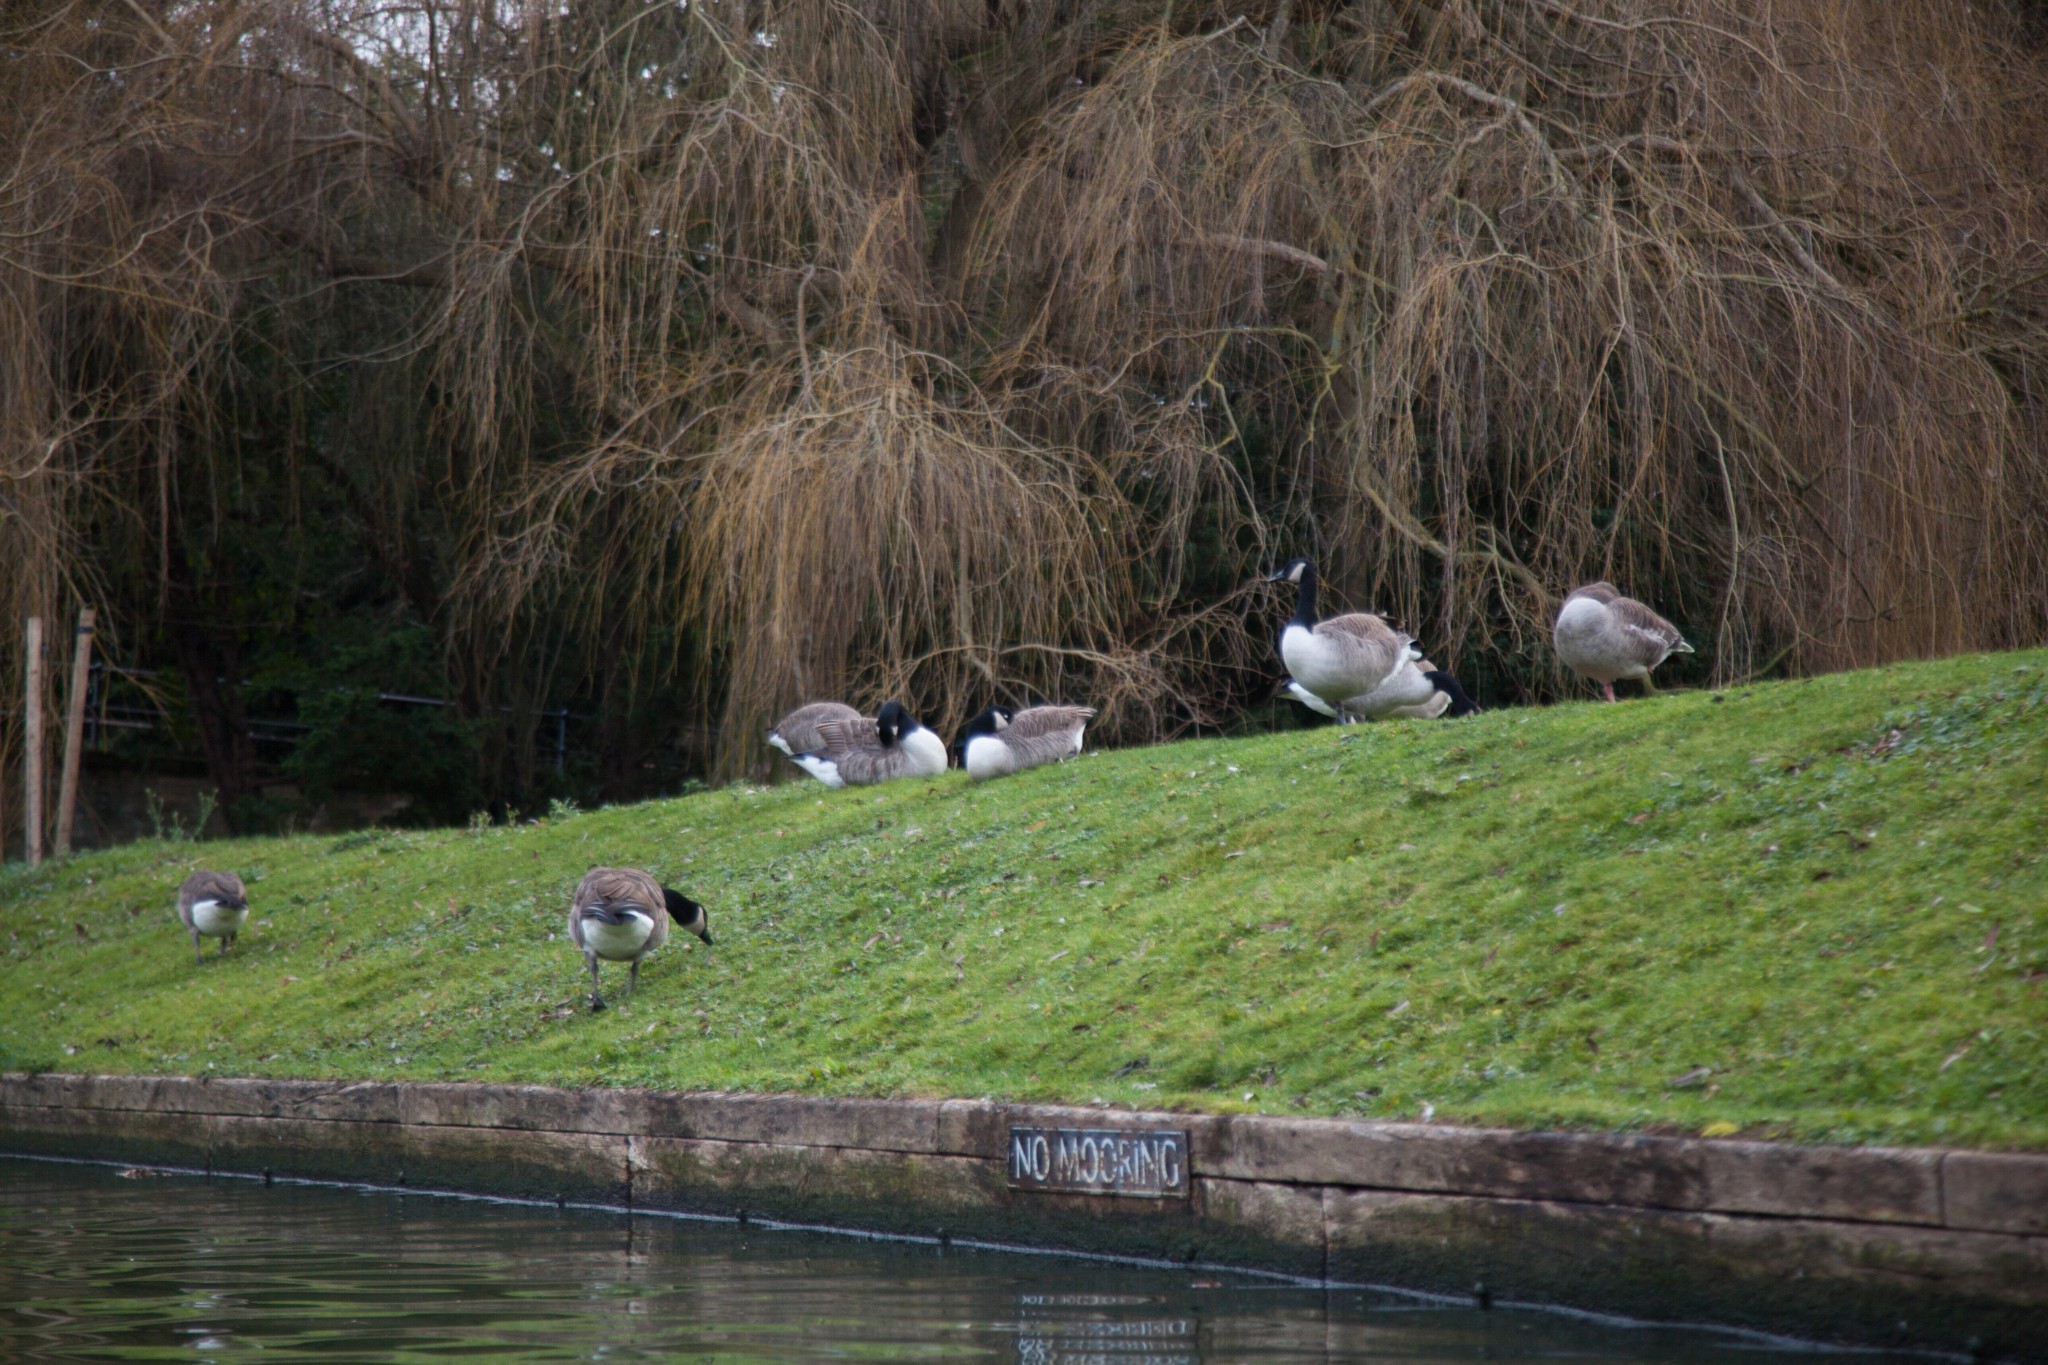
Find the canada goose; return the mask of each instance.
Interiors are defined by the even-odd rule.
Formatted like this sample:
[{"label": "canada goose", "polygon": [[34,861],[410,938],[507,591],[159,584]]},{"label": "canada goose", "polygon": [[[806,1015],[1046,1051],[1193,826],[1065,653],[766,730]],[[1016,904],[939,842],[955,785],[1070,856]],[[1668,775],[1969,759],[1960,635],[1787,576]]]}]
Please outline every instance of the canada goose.
[{"label": "canada goose", "polygon": [[1452,674],[1434,668],[1427,659],[1405,662],[1390,678],[1366,696],[1347,699],[1341,707],[1333,706],[1288,677],[1281,686],[1295,700],[1317,713],[1345,722],[1361,719],[1416,719],[1453,718],[1476,713],[1480,710]]},{"label": "canada goose", "polygon": [[840,702],[817,702],[800,706],[783,717],[768,734],[766,738],[768,744],[790,755],[815,749],[823,742],[817,728],[821,722],[835,720],[858,720],[862,718],[855,708]]},{"label": "canada goose", "polygon": [[988,708],[969,723],[961,743],[962,765],[973,779],[979,781],[1070,758],[1081,751],[1085,724],[1097,714],[1092,707],[1044,704],[1017,711],[998,705]]},{"label": "canada goose", "polygon": [[188,876],[179,889],[177,905],[180,920],[192,937],[196,961],[204,964],[199,942],[202,935],[220,938],[220,954],[224,955],[247,919],[248,909],[244,884],[237,874],[199,870]]},{"label": "canada goose", "polygon": [[1300,686],[1338,709],[1350,698],[1367,696],[1404,662],[1422,658],[1410,635],[1394,630],[1380,615],[1352,613],[1317,621],[1317,576],[1313,563],[1299,557],[1269,576],[1269,581],[1292,581],[1298,587],[1296,612],[1280,634],[1278,651]]},{"label": "canada goose", "polygon": [[592,979],[591,1007],[594,1013],[606,1008],[599,992],[599,959],[630,962],[629,996],[637,984],[637,970],[642,958],[666,942],[672,921],[711,944],[705,908],[638,869],[599,867],[586,872],[573,893],[568,920],[570,939],[585,956]]},{"label": "canada goose", "polygon": [[1649,672],[1671,654],[1694,652],[1675,626],[1642,603],[1621,595],[1612,584],[1599,580],[1574,589],[1561,607],[1553,632],[1554,649],[1560,661],[1577,674],[1600,685],[1607,702],[1616,701],[1612,682],[1622,679],[1648,680]]},{"label": "canada goose", "polygon": [[818,725],[819,742],[814,748],[792,754],[794,761],[829,787],[864,786],[899,778],[933,776],[946,771],[947,755],[943,740],[912,717],[898,701],[885,702],[874,721],[862,718],[825,721]]}]

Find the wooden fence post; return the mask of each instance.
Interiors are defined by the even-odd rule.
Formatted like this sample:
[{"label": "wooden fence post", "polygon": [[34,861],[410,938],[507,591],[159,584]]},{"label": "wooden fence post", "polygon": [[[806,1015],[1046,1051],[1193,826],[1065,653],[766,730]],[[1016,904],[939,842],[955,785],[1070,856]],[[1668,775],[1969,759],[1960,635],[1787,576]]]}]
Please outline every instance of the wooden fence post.
[{"label": "wooden fence post", "polygon": [[26,626],[26,663],[23,767],[25,795],[25,856],[30,867],[39,866],[42,855],[42,787],[43,735],[42,622],[40,617],[29,617]]},{"label": "wooden fence post", "polygon": [[61,859],[71,853],[81,757],[82,736],[96,613],[92,608],[81,608],[76,634],[55,839],[55,855]]}]

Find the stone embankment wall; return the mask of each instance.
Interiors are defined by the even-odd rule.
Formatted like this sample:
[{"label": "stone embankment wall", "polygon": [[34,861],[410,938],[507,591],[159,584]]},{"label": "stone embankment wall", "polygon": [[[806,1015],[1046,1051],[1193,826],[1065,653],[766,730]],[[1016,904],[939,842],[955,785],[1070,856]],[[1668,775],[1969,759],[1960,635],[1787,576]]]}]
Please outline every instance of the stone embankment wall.
[{"label": "stone embankment wall", "polygon": [[[1995,1359],[2048,1360],[2048,1155],[1525,1132],[1372,1121],[1157,1113],[967,1101],[868,1100],[460,1084],[236,1080],[46,1075],[0,1077],[0,1151],[100,1158],[785,1218],[885,1231],[977,1237],[1269,1268],[1313,1277],[1561,1304],[1659,1319],[1718,1322],[1870,1343],[1931,1346]],[[1141,1199],[1011,1188],[1007,1160],[1011,1127],[1184,1131],[1188,1148],[1184,1196]]]}]

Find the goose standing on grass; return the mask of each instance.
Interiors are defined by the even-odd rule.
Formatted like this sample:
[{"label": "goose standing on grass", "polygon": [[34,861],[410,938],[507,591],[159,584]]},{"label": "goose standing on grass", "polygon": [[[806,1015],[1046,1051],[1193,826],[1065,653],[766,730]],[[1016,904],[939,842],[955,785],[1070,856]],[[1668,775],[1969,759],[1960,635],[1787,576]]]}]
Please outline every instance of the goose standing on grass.
[{"label": "goose standing on grass", "polygon": [[200,870],[191,874],[182,884],[178,892],[177,907],[180,920],[191,936],[197,962],[204,964],[199,940],[203,936],[220,938],[220,953],[223,957],[247,919],[248,909],[244,884],[237,874]]},{"label": "goose standing on grass", "polygon": [[767,743],[789,756],[815,749],[823,742],[817,727],[825,721],[862,719],[859,712],[851,706],[838,702],[816,702],[801,706],[782,717],[766,737]]},{"label": "goose standing on grass", "polygon": [[1616,700],[1612,683],[1622,679],[1642,680],[1648,687],[1649,672],[1671,654],[1694,652],[1674,625],[1644,604],[1624,596],[1610,583],[1597,581],[1574,589],[1564,602],[1554,626],[1553,641],[1558,659],[1580,676],[1599,684],[1608,703]]},{"label": "goose standing on grass", "polygon": [[1423,657],[1410,636],[1391,627],[1382,616],[1368,613],[1350,613],[1318,621],[1317,616],[1317,574],[1311,561],[1298,557],[1269,576],[1269,581],[1292,581],[1298,588],[1296,611],[1279,636],[1279,652],[1297,684],[1335,708],[1342,708],[1350,698],[1362,698],[1373,692],[1403,664]]},{"label": "goose standing on grass", "polygon": [[606,1008],[599,992],[599,960],[631,962],[628,996],[637,985],[637,972],[642,958],[666,943],[672,921],[711,945],[706,914],[702,906],[638,869],[600,867],[589,870],[575,888],[568,918],[569,937],[585,957],[592,980],[591,1007],[594,1013]]},{"label": "goose standing on grass", "polygon": [[871,785],[899,778],[936,776],[947,769],[947,750],[940,737],[914,719],[899,702],[887,701],[872,721],[863,718],[822,721],[817,727],[819,741],[813,748],[792,754],[792,760],[831,788]]},{"label": "goose standing on grass", "polygon": [[962,765],[972,779],[979,781],[1062,760],[1081,753],[1085,724],[1097,714],[1092,707],[1065,705],[1038,705],[1018,711],[994,704],[969,722],[961,743]]},{"label": "goose standing on grass", "polygon": [[1290,678],[1283,680],[1282,687],[1295,701],[1318,713],[1346,723],[1358,720],[1455,718],[1481,711],[1452,674],[1435,668],[1427,659],[1405,661],[1386,682],[1364,696],[1347,699],[1340,707],[1331,705]]}]

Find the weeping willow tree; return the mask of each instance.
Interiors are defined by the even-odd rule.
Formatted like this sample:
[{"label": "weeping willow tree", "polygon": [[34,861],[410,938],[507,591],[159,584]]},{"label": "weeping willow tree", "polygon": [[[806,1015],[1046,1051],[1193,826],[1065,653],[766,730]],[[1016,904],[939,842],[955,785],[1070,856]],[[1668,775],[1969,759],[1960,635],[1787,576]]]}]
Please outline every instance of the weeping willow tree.
[{"label": "weeping willow tree", "polygon": [[240,592],[255,538],[271,565],[334,515],[441,643],[472,714],[497,718],[505,762],[532,764],[535,709],[571,697],[605,717],[601,746],[623,756],[687,729],[716,774],[759,763],[759,729],[796,699],[898,695],[945,727],[993,697],[1090,699],[1125,741],[1221,723],[1271,686],[1275,602],[1256,571],[1305,551],[1350,604],[1387,610],[1497,698],[1555,695],[1546,621],[1563,589],[1594,575],[1615,579],[1683,623],[1716,681],[2038,641],[2047,634],[2048,68],[2014,10],[1923,0],[1270,0],[1247,7],[1131,0],[611,0],[607,3],[25,0],[0,20],[0,558],[12,617],[82,595],[179,656],[217,772],[235,767],[234,664],[238,643],[290,608]]}]

